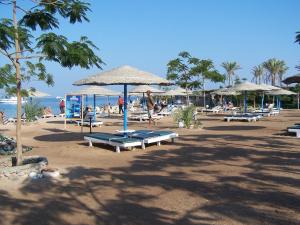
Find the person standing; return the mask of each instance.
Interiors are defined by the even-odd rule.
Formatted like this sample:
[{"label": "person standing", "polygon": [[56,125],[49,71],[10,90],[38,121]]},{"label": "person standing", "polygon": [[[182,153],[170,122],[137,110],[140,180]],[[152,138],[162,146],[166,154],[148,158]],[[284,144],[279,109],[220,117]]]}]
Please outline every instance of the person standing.
[{"label": "person standing", "polygon": [[151,97],[151,92],[149,89],[146,93],[148,98],[147,101],[147,107],[149,122],[149,127],[151,126],[151,122],[153,122],[155,125],[155,122],[153,118],[154,109],[155,103],[152,96]]},{"label": "person standing", "polygon": [[118,102],[119,110],[119,114],[124,113],[123,108],[123,106],[124,102],[122,97],[120,96],[119,95]]},{"label": "person standing", "polygon": [[59,105],[60,110],[61,114],[65,113],[65,103],[63,99],[62,99]]}]

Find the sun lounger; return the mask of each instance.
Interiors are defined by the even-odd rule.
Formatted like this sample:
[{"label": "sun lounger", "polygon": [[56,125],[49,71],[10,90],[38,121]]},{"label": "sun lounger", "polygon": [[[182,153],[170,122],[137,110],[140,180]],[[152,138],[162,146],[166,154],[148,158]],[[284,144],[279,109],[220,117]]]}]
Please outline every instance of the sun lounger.
[{"label": "sun lounger", "polygon": [[295,133],[296,133],[296,137],[299,138],[300,138],[300,125],[296,125],[294,126],[286,128],[288,129],[288,132]]},{"label": "sun lounger", "polygon": [[207,109],[203,108],[202,111],[203,112],[207,112],[220,113],[218,112],[222,111],[222,107],[220,106],[216,106],[211,109]]},{"label": "sun lounger", "polygon": [[152,130],[138,130],[136,131],[128,134],[128,136],[134,138],[142,140],[142,148],[145,149],[145,144],[156,143],[157,143],[158,146],[160,146],[162,140],[163,141],[171,139],[173,142],[175,138],[178,137],[178,134],[174,132],[170,131]]},{"label": "sun lounger", "polygon": [[[101,127],[102,124],[103,126],[103,122],[101,121],[94,121],[92,120],[91,122],[91,126],[94,127],[99,127],[97,126]],[[83,121],[83,126],[90,126],[90,121],[86,120]],[[82,121],[80,120],[81,121],[76,121],[78,126],[81,126],[82,125]]]},{"label": "sun lounger", "polygon": [[139,139],[130,137],[126,137],[118,135],[116,135],[108,133],[94,133],[96,134],[91,134],[84,136],[84,140],[86,140],[89,142],[89,146],[91,147],[93,146],[92,143],[101,143],[110,145],[115,147],[117,153],[120,153],[120,148],[127,148],[139,146],[142,146],[142,141]]},{"label": "sun lounger", "polygon": [[[129,119],[133,120],[144,121],[149,120],[149,118],[148,114],[133,114],[127,118],[129,118]],[[164,117],[161,115],[155,114],[151,116],[153,117],[152,118],[156,120],[158,120]]]},{"label": "sun lounger", "polygon": [[255,122],[260,119],[261,119],[262,116],[257,114],[246,113],[244,114],[238,114],[224,117],[224,121],[225,120],[228,122],[235,120],[238,121],[244,121],[253,122],[251,121]]}]

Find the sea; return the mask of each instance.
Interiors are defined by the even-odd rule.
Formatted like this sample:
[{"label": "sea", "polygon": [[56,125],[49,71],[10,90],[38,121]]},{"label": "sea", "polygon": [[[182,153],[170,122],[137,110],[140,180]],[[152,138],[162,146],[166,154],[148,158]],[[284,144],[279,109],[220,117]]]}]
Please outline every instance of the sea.
[{"label": "sea", "polygon": [[[51,97],[47,97],[43,98],[36,98],[32,100],[36,102],[42,107],[50,107],[52,110],[53,114],[59,114],[60,112],[59,106],[60,100],[59,98]],[[10,104],[0,103],[0,111],[3,111],[8,118],[12,117],[16,117],[17,104]],[[110,97],[96,96],[96,106],[100,107],[110,103],[112,105],[117,105],[118,97]],[[93,105],[94,101],[92,96],[90,96],[85,98],[85,105]]]}]

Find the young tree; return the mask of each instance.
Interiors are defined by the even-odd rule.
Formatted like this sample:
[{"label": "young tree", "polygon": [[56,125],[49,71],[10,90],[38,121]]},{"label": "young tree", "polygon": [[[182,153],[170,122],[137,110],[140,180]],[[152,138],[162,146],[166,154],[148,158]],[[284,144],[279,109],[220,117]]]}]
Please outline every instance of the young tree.
[{"label": "young tree", "polygon": [[278,80],[278,82],[281,87],[281,81],[284,74],[287,70],[288,68],[283,60],[278,60],[274,58],[268,60],[262,64],[265,69],[266,69],[268,73],[267,76],[267,80],[270,81],[271,81],[271,85],[275,86],[276,84],[276,80]]},{"label": "young tree", "polygon": [[193,80],[194,74],[191,73],[191,68],[194,66],[193,61],[194,60],[189,53],[184,51],[179,53],[179,57],[175,59],[170,61],[167,65],[167,79],[170,80],[174,81],[176,84],[185,89],[187,97],[187,104],[189,104],[189,91],[193,89],[195,87],[199,86],[198,81]]},{"label": "young tree", "polygon": [[[12,18],[3,18],[0,22],[0,53],[6,57],[10,63],[1,69],[1,75],[6,74],[0,81],[0,86],[7,87],[11,90],[15,90],[17,98],[17,124],[16,128],[17,150],[17,164],[19,165],[22,161],[21,123],[21,104],[22,82],[26,80],[28,81],[34,77],[44,81],[49,85],[53,84],[52,76],[46,72],[46,69],[43,63],[45,61],[53,61],[59,63],[61,66],[71,68],[74,66],[79,66],[83,68],[89,68],[93,66],[101,68],[102,60],[92,50],[98,48],[86,37],[81,37],[79,41],[75,41],[69,42],[67,38],[50,31],[59,28],[59,18],[66,19],[72,24],[84,21],[89,21],[87,17],[87,12],[90,11],[89,4],[80,0],[41,0],[29,1],[25,3],[15,0],[0,0],[0,4],[7,6],[12,12]],[[19,2],[20,2],[28,8],[22,7]],[[41,30],[42,34],[36,30]]]},{"label": "young tree", "polygon": [[264,71],[264,69],[262,65],[257,65],[259,66],[254,66],[252,70],[253,77],[252,81],[255,81],[256,84],[261,84],[261,79],[263,75]]},{"label": "young tree", "polygon": [[202,87],[203,96],[204,100],[204,107],[206,106],[205,97],[205,83],[207,80],[211,81],[215,83],[220,82],[224,82],[225,78],[225,76],[221,74],[216,70],[212,61],[212,60],[207,59],[203,60],[200,60],[196,58],[193,58],[190,60],[194,65],[196,65],[191,68],[191,74],[198,77],[198,81],[201,88]]},{"label": "young tree", "polygon": [[241,69],[240,65],[236,62],[224,62],[220,65],[226,70],[228,82],[228,86],[231,86],[232,85],[231,80],[232,82],[232,78],[235,74],[235,71]]}]

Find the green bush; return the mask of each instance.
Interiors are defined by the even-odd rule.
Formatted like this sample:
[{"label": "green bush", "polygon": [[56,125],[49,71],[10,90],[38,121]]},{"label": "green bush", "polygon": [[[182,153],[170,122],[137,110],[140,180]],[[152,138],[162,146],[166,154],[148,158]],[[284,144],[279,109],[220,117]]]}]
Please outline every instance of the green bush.
[{"label": "green bush", "polygon": [[193,124],[193,117],[195,109],[195,107],[194,106],[190,106],[183,109],[179,109],[173,114],[173,118],[176,123],[177,121],[177,123],[181,121],[183,122],[185,127],[188,128]]},{"label": "green bush", "polygon": [[39,104],[38,102],[30,101],[31,102],[27,102],[23,107],[24,107],[24,111],[26,116],[26,121],[31,122],[36,120],[38,118],[36,117],[41,117],[43,114],[43,109]]}]

